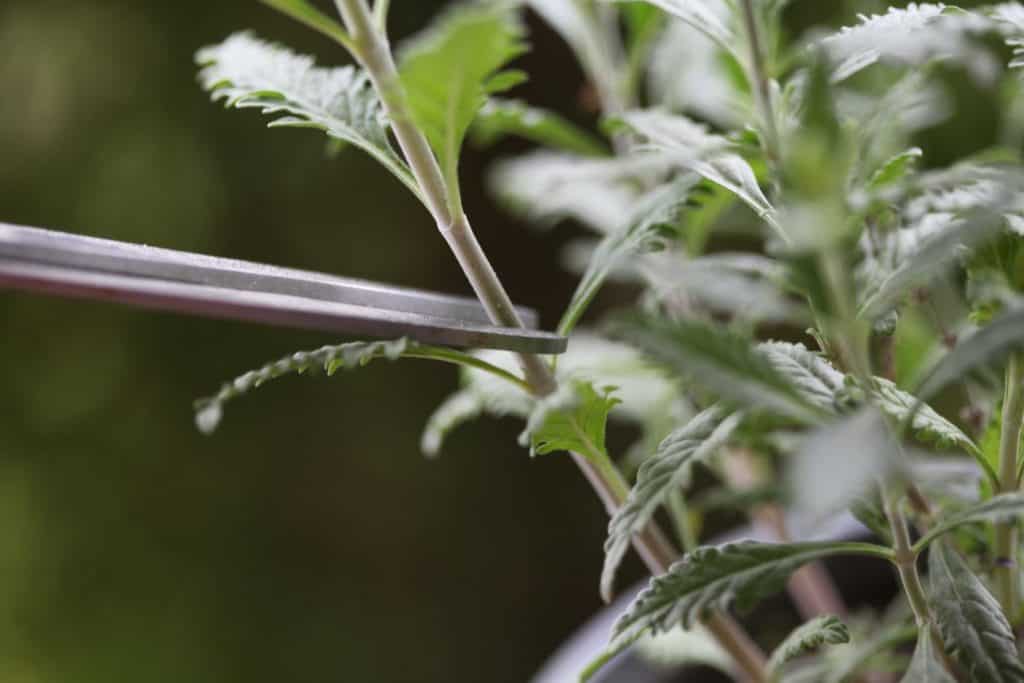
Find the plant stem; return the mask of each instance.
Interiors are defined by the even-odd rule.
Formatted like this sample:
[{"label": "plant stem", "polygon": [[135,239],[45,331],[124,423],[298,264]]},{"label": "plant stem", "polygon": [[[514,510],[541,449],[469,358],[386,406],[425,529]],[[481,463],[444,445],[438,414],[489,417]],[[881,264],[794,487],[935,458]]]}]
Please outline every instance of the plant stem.
[{"label": "plant stem", "polygon": [[[414,123],[409,113],[394,61],[386,37],[375,24],[365,0],[336,0],[337,7],[352,37],[355,56],[368,74],[391,122],[393,131],[407,161],[422,190],[427,206],[478,297],[495,324],[511,327],[524,327],[499,279],[476,240],[468,220],[461,211],[453,216],[447,203],[448,193],[444,177],[426,138]],[[713,613],[703,623],[733,658],[745,677],[754,683],[767,682],[766,657],[758,646],[735,621],[722,613]],[[571,455],[612,515],[622,503],[629,489],[616,467],[609,461],[599,466],[583,455]],[[653,522],[641,533],[634,537],[634,545],[652,573],[659,575],[667,572],[678,555]],[[527,381],[535,395],[543,396],[555,391],[557,384],[551,369],[538,355],[520,354],[519,358]]]},{"label": "plant stem", "polygon": [[[1018,452],[1024,415],[1024,354],[1015,353],[1010,356],[1006,369],[999,456],[999,489],[1002,494],[1018,490]],[[1007,616],[1012,622],[1016,619],[1019,609],[1019,595],[1017,571],[1018,535],[1015,519],[995,523],[995,550],[996,556],[995,575],[1000,601]]]},{"label": "plant stem", "polygon": [[931,614],[917,568],[916,562],[917,556],[912,547],[910,542],[907,522],[900,507],[900,497],[883,484],[881,490],[884,510],[889,522],[894,542],[894,552],[893,561],[897,568],[903,589],[920,628],[930,628]]},{"label": "plant stem", "polygon": [[[367,72],[389,118],[398,143],[421,189],[426,203],[440,231],[445,238],[478,298],[495,324],[508,327],[523,327],[522,322],[498,277],[479,244],[464,214],[452,215],[447,202],[448,194],[443,174],[426,138],[412,120],[387,39],[381,29],[376,25],[364,0],[335,0],[352,38],[355,56]],[[538,356],[520,353],[519,358],[528,382],[541,395],[551,392],[555,386],[544,363]]]},{"label": "plant stem", "polygon": [[772,102],[770,81],[768,76],[760,31],[752,0],[742,0],[743,18],[749,44],[750,58],[749,79],[764,123],[763,148],[770,164],[776,165],[781,162],[780,140]]}]

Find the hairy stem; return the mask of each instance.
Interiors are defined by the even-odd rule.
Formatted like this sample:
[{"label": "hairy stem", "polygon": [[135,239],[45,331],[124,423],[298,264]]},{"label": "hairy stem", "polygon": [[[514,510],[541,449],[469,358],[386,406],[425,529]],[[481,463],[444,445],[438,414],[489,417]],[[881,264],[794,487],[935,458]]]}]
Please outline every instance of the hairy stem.
[{"label": "hairy stem", "polygon": [[764,124],[763,147],[770,163],[777,165],[780,161],[780,140],[773,108],[770,82],[766,67],[763,41],[754,6],[753,0],[742,0],[744,28],[747,34],[750,54],[749,76],[751,88],[754,92],[758,107]]},{"label": "hairy stem", "polygon": [[[447,200],[450,195],[442,171],[425,137],[412,120],[386,37],[375,24],[365,0],[335,0],[352,38],[355,56],[367,72],[391,121],[393,131],[407,161],[420,186],[429,209],[479,299],[495,324],[511,327],[524,327],[499,279],[476,240],[468,220],[461,211],[453,215]],[[736,662],[744,677],[755,683],[767,681],[765,655],[754,641],[728,616],[716,612],[706,619],[705,625]],[[573,454],[573,458],[611,513],[618,509],[628,492],[628,486],[611,461],[599,466],[583,455]],[[634,538],[634,545],[653,574],[665,574],[678,555],[654,523]],[[535,395],[545,396],[558,387],[551,369],[538,355],[520,354],[519,358],[527,381]]]},{"label": "hairy stem", "polygon": [[[1010,358],[1006,369],[999,456],[999,487],[1002,494],[1018,490],[1018,453],[1024,416],[1024,355],[1015,352]],[[1017,573],[1018,533],[1015,519],[995,523],[995,549],[996,557],[995,576],[1000,601],[1010,621],[1016,620],[1020,605],[1020,600]]]},{"label": "hairy stem", "polygon": [[930,628],[931,614],[917,568],[916,562],[917,556],[911,545],[907,522],[900,507],[900,497],[883,484],[881,492],[885,514],[888,519],[894,542],[894,562],[897,568],[903,589],[920,628]]}]

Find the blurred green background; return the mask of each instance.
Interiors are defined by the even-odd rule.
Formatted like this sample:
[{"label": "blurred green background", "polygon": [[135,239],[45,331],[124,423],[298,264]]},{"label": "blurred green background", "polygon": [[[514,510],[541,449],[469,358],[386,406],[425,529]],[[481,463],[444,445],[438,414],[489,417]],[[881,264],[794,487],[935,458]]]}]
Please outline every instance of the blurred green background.
[{"label": "blurred green background", "polygon": [[[332,379],[290,378],[232,405],[218,434],[204,438],[193,428],[191,402],[236,374],[290,351],[339,340],[323,335],[136,311],[112,306],[0,292],[4,380],[0,386],[0,682],[9,683],[144,681],[523,681],[599,604],[596,588],[606,521],[601,507],[567,458],[530,459],[516,444],[517,423],[484,421],[455,433],[440,461],[428,463],[417,451],[422,420],[457,383],[453,370],[423,363],[383,364]],[[332,63],[345,60],[339,49],[255,2],[3,0],[0,17],[0,220],[363,277],[452,292],[469,290],[425,213],[383,170],[356,152],[329,160],[322,137],[307,131],[265,131],[262,116],[214,107],[195,82],[194,50],[244,27]],[[463,165],[468,208],[482,241],[517,302],[538,307],[550,327],[575,282],[559,268],[558,248],[568,233],[534,233],[496,209],[485,191],[483,173],[493,156],[521,149],[515,143],[485,152],[471,151]],[[535,78],[519,95],[581,119],[579,74],[566,48],[533,21],[535,51],[522,61]],[[993,94],[979,98],[967,90],[960,99],[972,108],[943,132],[949,154],[976,147],[994,130]],[[422,26],[442,2],[395,0],[393,31],[398,38]],[[803,1],[792,14],[795,24],[826,18],[832,4]]]}]

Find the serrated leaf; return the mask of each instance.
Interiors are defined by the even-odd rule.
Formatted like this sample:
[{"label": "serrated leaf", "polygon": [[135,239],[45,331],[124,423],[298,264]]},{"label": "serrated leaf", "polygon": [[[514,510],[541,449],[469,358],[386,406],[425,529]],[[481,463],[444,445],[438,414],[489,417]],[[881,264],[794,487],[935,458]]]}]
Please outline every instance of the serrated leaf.
[{"label": "serrated leaf", "polygon": [[605,237],[592,254],[589,264],[568,305],[557,328],[560,335],[568,335],[575,327],[611,272],[624,260],[640,253],[663,249],[672,234],[696,181],[694,177],[684,176],[651,192],[640,200],[633,214],[627,223]]},{"label": "serrated leaf", "polygon": [[647,148],[670,154],[672,160],[687,169],[731,191],[753,210],[775,230],[779,230],[775,209],[759,186],[755,173],[747,161],[733,150],[734,145],[724,137],[711,134],[705,126],[680,115],[657,110],[634,110],[620,115],[621,122],[644,140]]},{"label": "serrated leaf", "polygon": [[236,33],[218,45],[203,48],[197,52],[196,61],[203,67],[199,74],[200,82],[215,100],[224,99],[229,107],[259,109],[262,113],[278,117],[269,125],[280,127],[310,127],[322,130],[330,137],[353,145],[368,153],[395,175],[411,192],[422,200],[418,186],[404,161],[393,149],[388,139],[388,124],[380,103],[366,74],[352,67],[324,68],[315,66],[313,59],[260,40],[248,33]]},{"label": "serrated leaf", "polygon": [[831,615],[823,615],[810,620],[795,629],[786,638],[771,654],[767,667],[769,672],[769,676],[775,680],[781,675],[783,666],[790,661],[819,648],[823,645],[832,645],[848,643],[851,639],[848,627],[840,621],[838,617]]},{"label": "serrated leaf", "polygon": [[991,9],[993,19],[998,22],[1005,37],[1007,45],[1013,49],[1013,58],[1009,65],[1012,68],[1020,69],[1024,67],[1024,6],[1017,2],[1005,2]]},{"label": "serrated leaf", "polygon": [[947,269],[961,257],[965,251],[976,247],[999,234],[1004,222],[1001,215],[984,209],[972,211],[959,217],[948,216],[930,238],[926,240],[910,253],[905,255],[900,265],[883,279],[871,287],[860,305],[858,314],[863,318],[873,319],[890,312],[912,289],[926,284]]},{"label": "serrated leaf", "polygon": [[638,472],[637,479],[626,500],[609,522],[607,539],[604,546],[605,556],[600,589],[605,600],[611,599],[616,571],[628,548],[633,535],[642,531],[671,492],[688,483],[693,464],[708,460],[725,444],[739,425],[742,417],[738,414],[731,414],[721,406],[714,406],[700,413],[686,424],[674,431],[662,441],[654,454],[642,464]]},{"label": "serrated leaf", "polygon": [[836,63],[832,79],[838,82],[846,79],[874,64],[881,62],[904,66],[924,64],[933,60],[956,58],[981,77],[990,63],[985,52],[972,42],[970,34],[978,29],[981,17],[938,3],[911,3],[907,8],[890,8],[886,14],[862,16],[858,25],[843,28],[837,33],[824,39],[820,43]]},{"label": "serrated leaf", "polygon": [[477,144],[490,145],[504,137],[514,135],[551,147],[587,156],[608,156],[608,147],[600,140],[554,112],[534,107],[517,100],[491,98],[486,102],[473,123],[471,134]]},{"label": "serrated leaf", "polygon": [[269,381],[285,375],[321,371],[330,376],[339,370],[361,367],[378,358],[393,360],[404,357],[426,359],[472,367],[480,371],[485,371],[499,380],[520,386],[523,382],[509,372],[465,353],[446,348],[427,346],[403,338],[397,340],[368,342],[360,341],[336,345],[328,345],[312,351],[300,351],[246,373],[223,385],[215,395],[196,401],[196,424],[203,433],[210,433],[215,430],[221,420],[224,406],[228,401],[248,393]]},{"label": "serrated leaf", "polygon": [[901,459],[897,444],[889,433],[884,418],[874,409],[869,407],[849,416],[844,417],[811,433],[796,452],[789,468],[790,489],[797,507],[814,517],[821,517],[845,508],[865,492],[880,477],[890,476],[901,468]]},{"label": "serrated leaf", "polygon": [[300,374],[313,370],[322,370],[332,375],[337,369],[360,367],[377,358],[383,357],[394,360],[402,356],[413,344],[404,338],[392,341],[355,342],[334,346],[325,346],[313,351],[300,351],[246,373],[223,385],[215,396],[196,400],[196,422],[201,431],[208,434],[215,430],[221,420],[224,403],[245,394],[271,380],[290,374]]},{"label": "serrated leaf", "polygon": [[955,447],[975,456],[980,455],[980,450],[973,440],[958,427],[938,413],[928,405],[922,403],[913,395],[898,388],[896,384],[886,379],[875,377],[872,395],[880,409],[898,422],[902,422],[913,415],[910,427],[914,434],[923,441],[943,447]]},{"label": "serrated leaf", "polygon": [[718,642],[704,627],[697,625],[690,629],[678,628],[654,635],[641,633],[631,641],[619,640],[613,642],[589,663],[579,676],[580,683],[586,683],[607,664],[630,645],[635,645],[634,651],[644,661],[653,663],[660,668],[669,668],[673,669],[686,666],[711,666],[730,676],[734,672],[735,664]]},{"label": "serrated leaf", "polygon": [[981,581],[970,569],[957,551],[946,542],[932,544],[929,556],[929,598],[936,626],[948,652],[963,669],[972,683],[1019,683],[1024,680],[1024,666],[1017,651],[1014,632],[996,600]]},{"label": "serrated leaf", "polygon": [[622,615],[613,628],[613,641],[634,639],[645,632],[660,633],[680,625],[687,628],[711,610],[728,608],[733,603],[741,613],[751,610],[758,602],[782,590],[791,574],[805,564],[835,555],[864,553],[884,556],[889,552],[879,546],[857,543],[804,543],[764,544],[748,540],[724,545],[701,547],[688,554],[664,575],[653,578]]},{"label": "serrated leaf", "polygon": [[991,522],[1007,520],[1017,517],[1024,513],[1024,493],[1009,493],[1002,494],[942,518],[914,545],[917,550],[925,547],[941,536],[963,525],[984,522]]},{"label": "serrated leaf", "polygon": [[620,336],[649,355],[655,360],[683,376],[692,376],[722,397],[746,407],[765,410],[808,424],[820,422],[826,414],[805,398],[798,390],[751,341],[731,331],[693,320],[670,321],[659,318],[635,316],[623,319],[614,326]]},{"label": "serrated leaf", "polygon": [[496,6],[460,5],[445,13],[430,27],[403,47],[399,67],[399,75],[413,119],[428,139],[449,182],[451,191],[457,191],[457,166],[462,143],[469,128],[489,94],[494,94],[515,81],[492,80],[508,62],[524,52],[523,28],[512,10]]},{"label": "serrated leaf", "polygon": [[619,401],[612,394],[613,388],[605,388],[599,392],[589,382],[576,382],[570,385],[564,385],[553,394],[538,401],[520,438],[521,445],[530,447],[531,455],[545,455],[557,451],[577,452],[591,457],[606,456],[605,433],[608,414]]},{"label": "serrated leaf", "polygon": [[923,155],[923,150],[915,147],[902,152],[886,160],[872,175],[868,182],[868,190],[877,191],[899,183],[905,179],[912,170],[914,166]]},{"label": "serrated leaf", "polygon": [[1024,305],[1007,311],[969,336],[960,340],[954,348],[937,362],[928,372],[915,394],[922,401],[927,401],[943,388],[980,366],[997,360],[1014,349],[1024,345]]},{"label": "serrated leaf", "polygon": [[845,376],[840,372],[821,354],[809,351],[803,344],[773,341],[759,344],[757,348],[766,357],[769,362],[799,393],[805,400],[826,412],[836,413],[836,394],[845,387]]},{"label": "serrated leaf", "polygon": [[942,661],[935,651],[935,647],[928,629],[924,629],[920,634],[909,668],[901,680],[901,683],[957,683],[955,678],[947,671]]}]

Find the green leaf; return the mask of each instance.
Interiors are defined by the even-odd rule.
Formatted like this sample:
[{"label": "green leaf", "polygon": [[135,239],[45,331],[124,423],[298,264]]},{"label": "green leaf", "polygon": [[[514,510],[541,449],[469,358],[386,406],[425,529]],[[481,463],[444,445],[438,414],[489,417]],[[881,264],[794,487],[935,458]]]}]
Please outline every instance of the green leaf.
[{"label": "green leaf", "polygon": [[852,415],[844,417],[811,433],[803,442],[793,458],[789,468],[790,489],[796,506],[815,518],[846,508],[867,490],[878,478],[890,476],[901,468],[902,462],[897,444],[889,433],[885,420],[875,408],[867,407]]},{"label": "green leaf", "polygon": [[568,335],[575,327],[611,272],[626,259],[640,253],[664,249],[667,239],[674,236],[675,226],[696,182],[693,176],[684,176],[651,192],[640,200],[630,220],[619,229],[607,235],[594,251],[586,271],[581,279],[557,328],[560,335]]},{"label": "green leaf", "polygon": [[224,405],[229,401],[258,388],[268,381],[287,375],[323,370],[329,376],[340,370],[361,367],[378,358],[393,360],[403,357],[435,360],[484,370],[504,381],[523,386],[523,381],[508,372],[467,354],[446,348],[421,345],[404,339],[389,341],[353,342],[332,346],[325,346],[312,351],[300,351],[246,373],[227,383],[213,396],[196,401],[196,423],[201,432],[209,434],[216,429],[222,418]]},{"label": "green leaf", "polygon": [[943,518],[923,536],[918,540],[914,547],[916,551],[920,551],[941,536],[963,525],[982,522],[999,521],[1017,517],[1024,513],[1024,493],[1009,493],[999,495]]},{"label": "green leaf", "polygon": [[354,67],[326,68],[316,67],[312,59],[260,40],[248,33],[237,33],[218,45],[206,47],[197,52],[196,61],[203,67],[199,74],[200,82],[215,100],[224,99],[229,107],[258,109],[269,116],[283,115],[271,122],[271,127],[305,127],[321,129],[332,138],[351,144],[368,153],[388,169],[416,196],[422,200],[418,186],[406,164],[392,147],[388,139],[388,124],[380,103],[366,75]]},{"label": "green leaf", "polygon": [[635,316],[621,319],[614,328],[622,338],[648,354],[655,360],[683,376],[692,376],[722,397],[745,407],[765,410],[808,424],[819,423],[827,415],[800,393],[796,387],[772,362],[769,357],[749,340],[726,329],[693,320],[668,321],[662,318]]},{"label": "green leaf", "polygon": [[928,405],[921,402],[911,394],[900,389],[895,383],[883,378],[875,377],[872,395],[880,409],[898,422],[902,422],[912,415],[910,427],[913,433],[924,442],[934,444],[941,448],[953,447],[961,449],[977,458],[981,455],[980,450],[973,440],[958,427],[938,413]]},{"label": "green leaf", "polygon": [[923,155],[923,150],[915,147],[900,153],[887,160],[871,177],[868,182],[868,190],[877,191],[898,184],[906,178],[912,171],[914,166]]},{"label": "green leaf", "polygon": [[949,215],[941,229],[909,253],[904,255],[900,265],[882,280],[871,287],[860,306],[859,316],[874,319],[887,313],[914,288],[925,285],[946,270],[962,256],[964,249],[972,249],[998,235],[1004,224],[1003,216],[986,209],[976,209],[958,218]]},{"label": "green leaf", "polygon": [[773,341],[759,344],[757,348],[781,376],[785,377],[805,400],[826,412],[836,413],[836,394],[845,388],[845,376],[833,367],[829,361],[819,353],[810,352],[803,344]]},{"label": "green leaf", "polygon": [[984,326],[971,335],[959,341],[956,347],[938,361],[928,373],[915,393],[922,402],[928,400],[949,384],[980,366],[997,360],[1014,349],[1024,345],[1024,305],[1008,311]]},{"label": "green leaf", "polygon": [[924,629],[919,635],[916,648],[908,670],[902,679],[900,683],[957,683],[955,678],[947,671],[941,659],[935,651],[935,647],[928,629]]},{"label": "green leaf", "polygon": [[509,135],[515,135],[552,148],[556,148],[586,156],[606,157],[610,151],[604,142],[554,112],[530,106],[518,100],[491,98],[486,102],[473,124],[470,134],[476,143],[483,146],[490,145]]},{"label": "green leaf", "polygon": [[620,640],[612,643],[588,664],[579,677],[580,683],[586,683],[610,661],[627,647],[635,643],[635,651],[644,662],[652,663],[656,668],[673,669],[689,666],[704,666],[716,668],[726,675],[734,674],[735,663],[705,627],[699,626],[686,630],[679,628],[655,635],[641,633],[637,638],[628,642]]},{"label": "green leaf", "polygon": [[553,394],[538,401],[520,438],[520,445],[531,447],[531,455],[543,455],[559,451],[576,452],[592,458],[607,456],[605,441],[605,431],[608,414],[619,401],[611,395],[613,388],[606,388],[599,393],[589,382],[576,382],[570,385],[564,385]]},{"label": "green leaf", "polygon": [[637,110],[623,113],[620,118],[623,124],[645,141],[647,148],[670,154],[673,162],[731,191],[744,202],[774,229],[780,232],[775,209],[759,186],[756,176],[749,163],[733,150],[734,145],[724,137],[709,133],[707,127],[684,116],[657,110]]},{"label": "green leaf", "polygon": [[888,558],[890,550],[872,544],[827,542],[770,544],[743,541],[726,545],[701,547],[688,554],[664,575],[653,578],[622,615],[613,628],[613,642],[637,637],[644,632],[664,632],[679,625],[688,627],[711,610],[728,608],[733,602],[740,612],[747,612],[763,599],[782,590],[791,574],[805,564],[839,554],[863,554]]},{"label": "green leaf", "polygon": [[707,461],[726,443],[739,425],[742,417],[738,414],[731,414],[721,406],[714,406],[703,411],[683,426],[675,430],[661,442],[653,456],[643,462],[638,472],[636,483],[623,504],[612,517],[608,527],[608,537],[604,544],[605,558],[601,578],[601,595],[607,601],[611,599],[616,571],[628,548],[633,535],[642,531],[671,492],[687,484],[694,464]]},{"label": "green leaf", "polygon": [[992,8],[992,16],[997,22],[1001,22],[1007,45],[1013,49],[1013,58],[1009,66],[1016,69],[1024,69],[1024,7],[1019,3],[1006,2]]},{"label": "green leaf", "polygon": [[[652,5],[659,8],[700,32],[713,41],[720,47],[742,61],[742,56],[738,51],[742,41],[736,33],[721,16],[716,9],[715,4],[706,0],[645,0]],[[616,2],[620,2],[625,0],[610,0]]]},{"label": "green leaf", "polygon": [[499,70],[508,62],[524,52],[523,28],[512,10],[497,6],[459,5],[444,14],[428,29],[414,38],[401,51],[399,74],[413,119],[426,136],[437,157],[457,201],[458,193],[457,171],[459,156],[465,135],[487,98],[512,82],[499,75]]},{"label": "green leaf", "polygon": [[772,653],[768,663],[769,676],[776,680],[781,674],[783,666],[790,661],[819,648],[823,645],[832,645],[848,643],[850,639],[849,629],[836,616],[826,615],[814,618],[795,629]]},{"label": "green leaf", "polygon": [[997,601],[956,551],[947,542],[932,544],[929,556],[929,569],[930,601],[936,626],[948,652],[963,669],[972,683],[1019,683],[1024,680],[1024,666],[1017,651],[1014,633]]},{"label": "green leaf", "polygon": [[323,13],[305,0],[260,0],[265,4],[334,40],[344,46],[351,52],[352,48],[351,39],[342,26],[329,16]]}]

